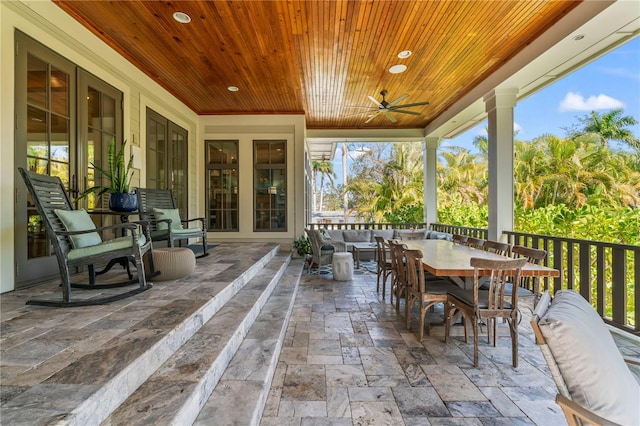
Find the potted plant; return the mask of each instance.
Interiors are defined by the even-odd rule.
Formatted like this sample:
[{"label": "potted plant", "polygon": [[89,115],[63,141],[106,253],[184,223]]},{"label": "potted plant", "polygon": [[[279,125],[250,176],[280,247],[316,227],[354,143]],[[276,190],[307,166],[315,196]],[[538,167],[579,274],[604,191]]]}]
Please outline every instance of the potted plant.
[{"label": "potted plant", "polygon": [[304,236],[300,236],[294,240],[293,247],[298,255],[303,258],[306,258],[307,256],[312,254],[312,249],[308,237]]},{"label": "potted plant", "polygon": [[113,137],[108,143],[107,169],[102,168],[93,163],[91,163],[94,168],[101,173],[103,177],[109,180],[110,185],[97,185],[87,189],[77,197],[76,202],[91,193],[93,193],[99,196],[109,192],[109,208],[114,211],[123,212],[129,212],[134,211],[138,208],[136,195],[130,192],[130,186],[133,175],[133,155],[130,155],[128,162],[125,163],[125,152],[126,140],[122,143],[116,152],[116,144]]}]

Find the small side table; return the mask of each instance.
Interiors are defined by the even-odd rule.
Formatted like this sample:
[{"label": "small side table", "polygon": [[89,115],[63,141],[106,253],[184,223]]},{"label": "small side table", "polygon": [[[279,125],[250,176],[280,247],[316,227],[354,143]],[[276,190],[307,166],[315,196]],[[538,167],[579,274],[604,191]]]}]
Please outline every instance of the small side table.
[{"label": "small side table", "polygon": [[335,252],[332,257],[332,268],[333,276],[334,280],[341,281],[347,281],[353,279],[353,269],[354,263],[352,254],[348,252]]}]

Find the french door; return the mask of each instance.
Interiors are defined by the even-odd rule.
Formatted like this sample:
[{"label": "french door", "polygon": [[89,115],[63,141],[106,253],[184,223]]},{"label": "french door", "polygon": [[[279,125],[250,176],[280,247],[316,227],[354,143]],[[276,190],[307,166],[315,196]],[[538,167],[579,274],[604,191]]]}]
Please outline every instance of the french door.
[{"label": "french door", "polygon": [[[92,164],[102,165],[102,159],[106,157],[107,142],[112,138],[122,139],[122,93],[20,32],[16,32],[15,100],[16,122],[15,145],[15,183],[16,205],[15,228],[16,288],[21,288],[58,275],[58,267],[35,207],[17,170],[18,165],[37,173],[60,177],[71,199],[75,199],[80,192],[96,183],[96,178]],[[78,206],[91,209],[101,206],[102,201],[89,196]],[[93,218],[100,225],[100,216]]]},{"label": "french door", "polygon": [[152,189],[172,189],[182,219],[187,217],[188,188],[187,183],[187,148],[188,132],[184,129],[151,109],[146,108],[146,156],[147,160],[146,187]]}]

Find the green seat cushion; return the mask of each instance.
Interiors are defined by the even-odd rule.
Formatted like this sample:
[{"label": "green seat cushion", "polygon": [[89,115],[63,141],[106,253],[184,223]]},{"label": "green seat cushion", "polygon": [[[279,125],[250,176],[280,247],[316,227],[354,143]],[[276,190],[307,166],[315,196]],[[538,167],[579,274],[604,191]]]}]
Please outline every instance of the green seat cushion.
[{"label": "green seat cushion", "polygon": [[[173,236],[178,236],[183,235],[187,236],[192,235],[202,235],[202,229],[198,228],[182,228],[178,229],[172,229]],[[151,232],[151,240],[160,240],[168,238],[168,231],[166,226],[164,230],[157,230]]]},{"label": "green seat cushion", "polygon": [[[68,259],[71,260],[75,260],[87,257],[101,254],[132,247],[132,240],[131,236],[125,236],[105,241],[99,244],[82,248],[69,250]],[[140,235],[138,238],[138,244],[141,246],[146,243],[146,239],[144,235]]]},{"label": "green seat cushion", "polygon": [[[96,229],[96,227],[89,215],[84,209],[74,210],[69,210],[55,209],[54,211],[63,224],[67,231],[82,231]],[[99,244],[103,241],[97,232],[90,233],[70,236],[71,243],[74,248],[78,249]]]},{"label": "green seat cushion", "polygon": [[[156,220],[160,220],[171,219],[171,224],[172,230],[177,230],[183,228],[180,217],[178,209],[169,209],[153,208],[154,215]],[[157,223],[157,230],[167,230],[169,225],[165,222]]]}]

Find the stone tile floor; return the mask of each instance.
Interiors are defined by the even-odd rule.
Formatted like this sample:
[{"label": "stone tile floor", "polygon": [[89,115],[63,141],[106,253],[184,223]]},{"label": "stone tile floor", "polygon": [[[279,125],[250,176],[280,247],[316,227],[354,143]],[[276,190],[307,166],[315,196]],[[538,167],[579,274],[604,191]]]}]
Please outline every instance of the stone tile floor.
[{"label": "stone tile floor", "polygon": [[[563,414],[554,401],[557,392],[540,351],[534,341],[527,314],[520,324],[519,367],[512,368],[510,339],[505,326],[501,331],[498,346],[494,347],[481,338],[479,368],[472,366],[473,344],[465,344],[459,326],[447,345],[443,340],[443,327],[434,327],[421,343],[414,334],[417,321],[413,321],[413,331],[406,330],[404,318],[376,292],[376,273],[357,271],[352,281],[334,282],[330,274],[316,275],[303,274],[294,309],[262,419],[261,425],[492,425],[566,425]],[[617,341],[627,353],[640,353],[638,341]],[[441,313],[435,312],[430,318],[434,323],[441,319]]]}]

